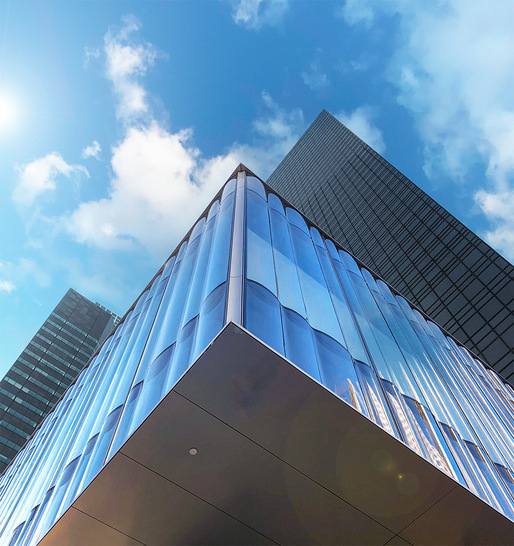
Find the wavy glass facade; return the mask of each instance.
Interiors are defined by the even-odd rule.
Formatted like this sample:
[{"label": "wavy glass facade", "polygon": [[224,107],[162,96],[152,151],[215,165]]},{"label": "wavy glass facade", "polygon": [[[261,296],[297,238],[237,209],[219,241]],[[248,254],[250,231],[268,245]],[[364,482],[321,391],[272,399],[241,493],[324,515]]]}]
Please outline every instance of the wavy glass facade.
[{"label": "wavy glass facade", "polygon": [[[240,166],[124,318],[0,479],[0,542],[7,544],[34,544],[43,539],[52,544],[50,530],[93,482],[99,483],[129,438],[151,425],[149,418],[164,402],[210,349],[221,346],[222,333],[235,324],[290,361],[297,375],[303,371],[314,385],[322,385],[362,420],[373,423],[432,467],[470,492],[514,522],[514,392],[484,364],[325,235],[254,176]],[[249,416],[257,411],[246,392],[260,392],[274,377],[256,377],[227,383],[235,396],[238,415]],[[236,520],[250,526],[245,519],[248,492],[233,506]],[[228,485],[211,474],[216,494],[228,495]],[[283,542],[270,531],[261,535],[263,543]],[[122,502],[115,491],[103,491],[102,496],[112,495],[110,505]],[[219,390],[214,384],[208,383],[205,390]],[[173,417],[162,426],[173,427]],[[247,509],[255,516],[255,506]]]},{"label": "wavy glass facade", "polygon": [[482,358],[513,385],[514,379],[514,268],[511,264],[328,112],[323,110],[267,180],[270,186],[335,239],[340,244],[388,282],[473,352]]}]

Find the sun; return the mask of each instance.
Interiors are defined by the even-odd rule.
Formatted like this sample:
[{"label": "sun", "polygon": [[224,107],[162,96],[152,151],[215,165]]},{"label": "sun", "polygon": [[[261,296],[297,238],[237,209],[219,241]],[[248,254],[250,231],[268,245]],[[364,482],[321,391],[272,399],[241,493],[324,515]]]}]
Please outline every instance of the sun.
[{"label": "sun", "polygon": [[7,95],[0,93],[0,131],[2,132],[14,126],[17,118],[17,108],[16,101],[11,97]]}]

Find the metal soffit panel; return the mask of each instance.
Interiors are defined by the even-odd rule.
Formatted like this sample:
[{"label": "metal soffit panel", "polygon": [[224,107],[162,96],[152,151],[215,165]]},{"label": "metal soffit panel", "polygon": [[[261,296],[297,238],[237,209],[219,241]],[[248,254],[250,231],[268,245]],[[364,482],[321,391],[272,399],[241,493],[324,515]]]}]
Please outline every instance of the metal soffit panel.
[{"label": "metal soffit panel", "polygon": [[514,530],[510,521],[399,442],[240,327],[229,324],[46,536],[41,544],[265,544],[503,544],[511,542]]}]

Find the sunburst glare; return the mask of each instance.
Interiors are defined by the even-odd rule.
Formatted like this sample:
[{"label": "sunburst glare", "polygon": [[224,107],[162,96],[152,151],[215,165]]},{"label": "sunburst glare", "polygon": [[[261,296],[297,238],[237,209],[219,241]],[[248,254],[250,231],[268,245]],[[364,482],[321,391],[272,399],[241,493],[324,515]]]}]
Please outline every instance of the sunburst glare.
[{"label": "sunburst glare", "polygon": [[3,132],[13,127],[15,124],[18,117],[18,106],[15,100],[10,96],[6,94],[0,92],[0,132]]}]

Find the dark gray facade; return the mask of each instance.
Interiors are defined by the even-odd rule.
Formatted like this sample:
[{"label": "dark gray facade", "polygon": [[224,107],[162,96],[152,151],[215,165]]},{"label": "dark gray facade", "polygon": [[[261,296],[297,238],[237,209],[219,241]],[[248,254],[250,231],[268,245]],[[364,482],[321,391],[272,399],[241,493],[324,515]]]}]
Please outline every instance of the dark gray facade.
[{"label": "dark gray facade", "polygon": [[323,111],[268,179],[268,184],[387,281],[512,383],[514,379],[514,270],[513,266],[342,124],[327,112]]},{"label": "dark gray facade", "polygon": [[105,338],[119,318],[111,312],[92,302],[74,290],[70,289],[49,316],[10,369],[0,383],[0,474],[4,470],[38,425],[51,410],[67,388],[85,366],[95,349]]}]

